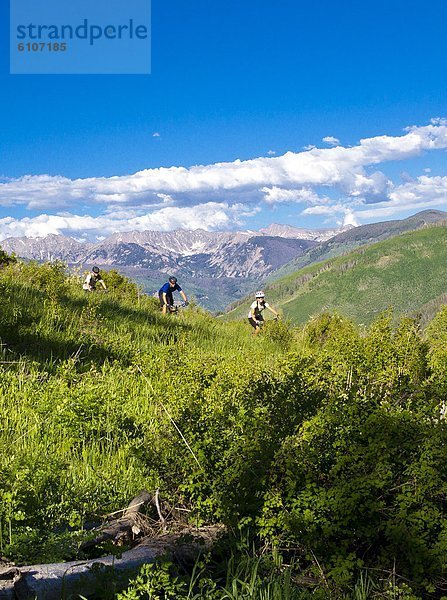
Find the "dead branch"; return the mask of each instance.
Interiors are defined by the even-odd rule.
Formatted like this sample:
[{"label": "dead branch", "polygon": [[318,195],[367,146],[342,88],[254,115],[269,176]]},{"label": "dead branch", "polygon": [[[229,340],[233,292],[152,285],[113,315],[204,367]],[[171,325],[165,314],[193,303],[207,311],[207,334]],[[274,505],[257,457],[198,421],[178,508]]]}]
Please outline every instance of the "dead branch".
[{"label": "dead branch", "polygon": [[109,524],[100,527],[95,538],[83,542],[80,547],[81,551],[89,550],[107,541],[112,541],[117,545],[123,545],[133,542],[141,534],[146,533],[143,520],[138,517],[139,513],[145,505],[152,501],[152,495],[143,489],[131,502],[126,509],[117,513],[122,512],[123,516]]}]

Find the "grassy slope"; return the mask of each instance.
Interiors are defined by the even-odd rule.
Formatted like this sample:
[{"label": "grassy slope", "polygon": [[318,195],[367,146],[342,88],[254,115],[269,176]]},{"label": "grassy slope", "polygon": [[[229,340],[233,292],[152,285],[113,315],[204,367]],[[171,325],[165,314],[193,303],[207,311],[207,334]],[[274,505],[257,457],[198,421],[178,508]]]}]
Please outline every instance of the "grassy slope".
[{"label": "grassy slope", "polygon": [[[62,267],[29,263],[0,268],[1,313],[0,408],[0,553],[19,562],[51,562],[73,557],[74,545],[62,549],[62,531],[69,525],[75,528],[121,508],[141,489],[160,489],[161,495],[200,523],[223,520],[234,526],[241,518],[263,534],[263,552],[282,530],[296,551],[303,574],[320,575],[320,595],[310,592],[306,598],[345,598],[359,564],[383,574],[400,572],[410,580],[446,581],[445,541],[446,518],[444,498],[447,478],[444,420],[439,419],[440,404],[445,397],[447,314],[445,310],[424,343],[412,322],[404,323],[394,332],[385,318],[361,333],[352,323],[325,316],[294,332],[277,322],[253,339],[246,323],[221,323],[204,312],[189,309],[178,318],[161,316],[155,299],[139,295],[127,281],[120,292],[119,275],[114,275],[118,286],[108,294],[83,294],[79,280],[65,278]],[[437,230],[429,240],[408,236],[399,254],[415,252],[438,266],[439,247],[445,246],[445,231]],[[330,594],[328,578],[344,588],[340,594]],[[167,414],[171,415],[191,447],[187,448]],[[306,547],[316,549],[310,561]],[[343,266],[341,260],[325,271]],[[360,267],[363,253],[356,253]],[[345,576],[345,564],[353,570]],[[204,592],[196,598],[212,598]],[[318,572],[313,557],[319,556]]]},{"label": "grassy slope", "polygon": [[426,210],[405,219],[381,222],[360,226],[337,235],[329,240],[313,248],[304,255],[288,263],[270,275],[267,280],[269,283],[281,278],[311,264],[339,256],[347,253],[362,245],[375,243],[401,234],[420,229],[428,225],[447,221],[447,213],[435,210]]},{"label": "grassy slope", "polygon": [[[177,317],[161,315],[156,300],[126,289],[123,296],[119,292],[86,294],[76,278],[67,280],[57,267],[28,263],[0,268],[0,291],[2,298],[0,321],[0,413],[5,416],[0,433],[0,528],[12,531],[11,540],[0,537],[0,552],[7,542],[18,542],[22,526],[51,527],[66,523],[79,526],[86,519],[122,508],[141,488],[171,490],[197,467],[161,405],[176,419],[196,403],[202,385],[207,388],[207,378],[224,380],[231,373],[243,386],[264,369],[270,369],[283,353],[281,347],[267,339],[253,339],[248,325],[219,323],[204,311],[190,307]],[[166,474],[180,454],[185,471],[171,484]]]},{"label": "grassy slope", "polygon": [[[295,323],[303,323],[311,315],[327,310],[335,310],[359,322],[370,323],[378,313],[392,306],[397,314],[413,313],[437,298],[447,291],[446,269],[447,253],[447,228],[442,225],[404,234],[373,245],[360,248],[344,256],[310,266],[277,281],[266,288],[267,299],[283,310],[285,316]],[[228,318],[242,318],[247,311],[248,301],[228,314]]]}]

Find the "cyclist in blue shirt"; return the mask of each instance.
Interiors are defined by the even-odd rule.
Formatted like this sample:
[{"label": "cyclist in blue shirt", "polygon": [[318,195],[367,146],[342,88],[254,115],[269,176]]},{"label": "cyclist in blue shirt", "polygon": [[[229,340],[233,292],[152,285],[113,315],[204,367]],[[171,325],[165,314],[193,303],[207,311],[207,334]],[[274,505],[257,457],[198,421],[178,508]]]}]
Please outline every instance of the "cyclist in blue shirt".
[{"label": "cyclist in blue shirt", "polygon": [[163,314],[166,314],[168,307],[172,307],[174,303],[173,296],[173,292],[178,291],[187,305],[188,301],[186,295],[178,284],[177,281],[177,277],[171,276],[167,282],[160,288],[159,293],[160,306],[161,306]]}]

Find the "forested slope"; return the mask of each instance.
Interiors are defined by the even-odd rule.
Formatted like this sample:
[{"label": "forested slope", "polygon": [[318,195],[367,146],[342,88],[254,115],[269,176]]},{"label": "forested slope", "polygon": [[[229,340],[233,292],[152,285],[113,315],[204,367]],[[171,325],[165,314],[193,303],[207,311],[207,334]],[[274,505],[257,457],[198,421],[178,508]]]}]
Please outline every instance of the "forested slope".
[{"label": "forested slope", "polygon": [[[447,226],[432,226],[413,232],[400,235],[373,245],[361,247],[343,256],[312,265],[276,281],[265,288],[267,300],[283,310],[285,316],[294,323],[303,323],[311,316],[328,310],[335,311],[360,323],[368,324],[383,311],[391,307],[396,315],[415,314],[431,308],[428,305],[447,292]],[[245,302],[238,305],[223,318],[245,318],[251,300],[247,298]]]},{"label": "forested slope", "polygon": [[447,213],[443,211],[428,209],[404,219],[380,222],[358,226],[336,235],[325,242],[321,243],[307,251],[304,255],[293,260],[272,273],[268,278],[268,282],[274,281],[286,275],[294,272],[308,265],[345,254],[360,246],[376,243],[405,233],[421,229],[431,225],[442,224],[446,225]]}]

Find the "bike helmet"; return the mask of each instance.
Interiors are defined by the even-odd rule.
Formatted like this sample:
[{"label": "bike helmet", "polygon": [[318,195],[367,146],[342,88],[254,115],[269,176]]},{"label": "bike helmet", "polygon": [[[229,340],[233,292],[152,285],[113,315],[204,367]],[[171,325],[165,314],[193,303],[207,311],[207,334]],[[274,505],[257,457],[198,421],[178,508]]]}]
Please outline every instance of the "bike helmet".
[{"label": "bike helmet", "polygon": [[169,282],[171,283],[175,283],[173,284],[177,283],[177,278],[175,276],[171,276],[170,278],[169,276]]},{"label": "bike helmet", "polygon": [[264,292],[260,290],[256,292],[255,297],[257,299],[264,298],[265,296]]},{"label": "bike helmet", "polygon": [[92,272],[96,273],[94,274],[99,274],[100,270],[97,266],[95,266],[92,268]]}]

